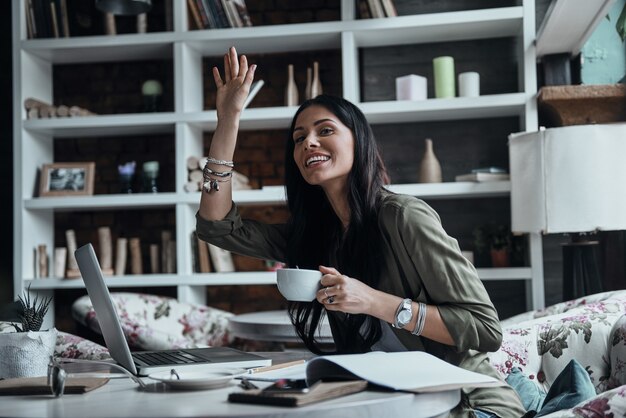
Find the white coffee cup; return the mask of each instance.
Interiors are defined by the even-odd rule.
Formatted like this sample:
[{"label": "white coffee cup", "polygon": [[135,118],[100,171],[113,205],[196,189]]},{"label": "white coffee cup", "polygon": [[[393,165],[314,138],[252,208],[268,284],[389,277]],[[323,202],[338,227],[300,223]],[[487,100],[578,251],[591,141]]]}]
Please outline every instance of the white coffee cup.
[{"label": "white coffee cup", "polygon": [[279,291],[287,300],[294,301],[310,302],[314,300],[321,285],[320,282],[322,276],[321,272],[317,270],[299,269],[277,269],[277,283]]}]

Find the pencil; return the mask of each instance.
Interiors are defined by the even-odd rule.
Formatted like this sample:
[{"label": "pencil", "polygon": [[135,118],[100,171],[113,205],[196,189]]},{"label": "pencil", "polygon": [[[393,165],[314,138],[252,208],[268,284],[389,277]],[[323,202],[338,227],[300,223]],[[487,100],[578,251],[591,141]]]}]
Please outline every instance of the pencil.
[{"label": "pencil", "polygon": [[295,360],[297,361],[293,361],[279,364],[275,365],[256,368],[250,369],[248,369],[248,374],[258,373],[275,370],[281,369],[297,365],[302,364],[306,362],[305,360]]}]

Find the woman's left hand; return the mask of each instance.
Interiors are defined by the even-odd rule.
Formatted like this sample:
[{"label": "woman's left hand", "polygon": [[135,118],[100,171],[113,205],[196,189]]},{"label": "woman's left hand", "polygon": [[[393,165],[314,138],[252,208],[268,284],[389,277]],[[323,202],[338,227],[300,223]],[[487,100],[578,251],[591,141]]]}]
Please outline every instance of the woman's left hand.
[{"label": "woman's left hand", "polygon": [[322,266],[319,267],[320,271],[323,275],[321,280],[322,288],[317,293],[317,300],[324,305],[327,310],[356,314],[368,313],[372,305],[374,289],[356,279],[343,275],[334,268]]}]

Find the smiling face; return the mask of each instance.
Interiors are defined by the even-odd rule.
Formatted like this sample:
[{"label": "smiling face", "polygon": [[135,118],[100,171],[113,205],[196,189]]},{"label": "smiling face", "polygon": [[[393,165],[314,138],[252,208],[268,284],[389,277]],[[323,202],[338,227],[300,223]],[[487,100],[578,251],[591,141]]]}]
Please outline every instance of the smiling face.
[{"label": "smiling face", "polygon": [[332,190],[342,190],[346,188],[348,176],[352,168],[354,160],[354,136],[351,130],[341,122],[339,118],[322,106],[314,105],[305,109],[298,115],[292,135],[294,143],[293,158],[305,181],[312,185],[318,185],[327,191]]}]

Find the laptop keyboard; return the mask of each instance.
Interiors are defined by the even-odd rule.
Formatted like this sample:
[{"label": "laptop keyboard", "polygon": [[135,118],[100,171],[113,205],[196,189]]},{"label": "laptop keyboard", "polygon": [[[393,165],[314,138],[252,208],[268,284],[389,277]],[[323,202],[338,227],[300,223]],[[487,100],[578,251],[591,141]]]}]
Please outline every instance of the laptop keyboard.
[{"label": "laptop keyboard", "polygon": [[147,352],[133,353],[133,357],[149,365],[176,364],[185,364],[207,362],[207,360],[183,351],[171,351],[166,352]]}]

